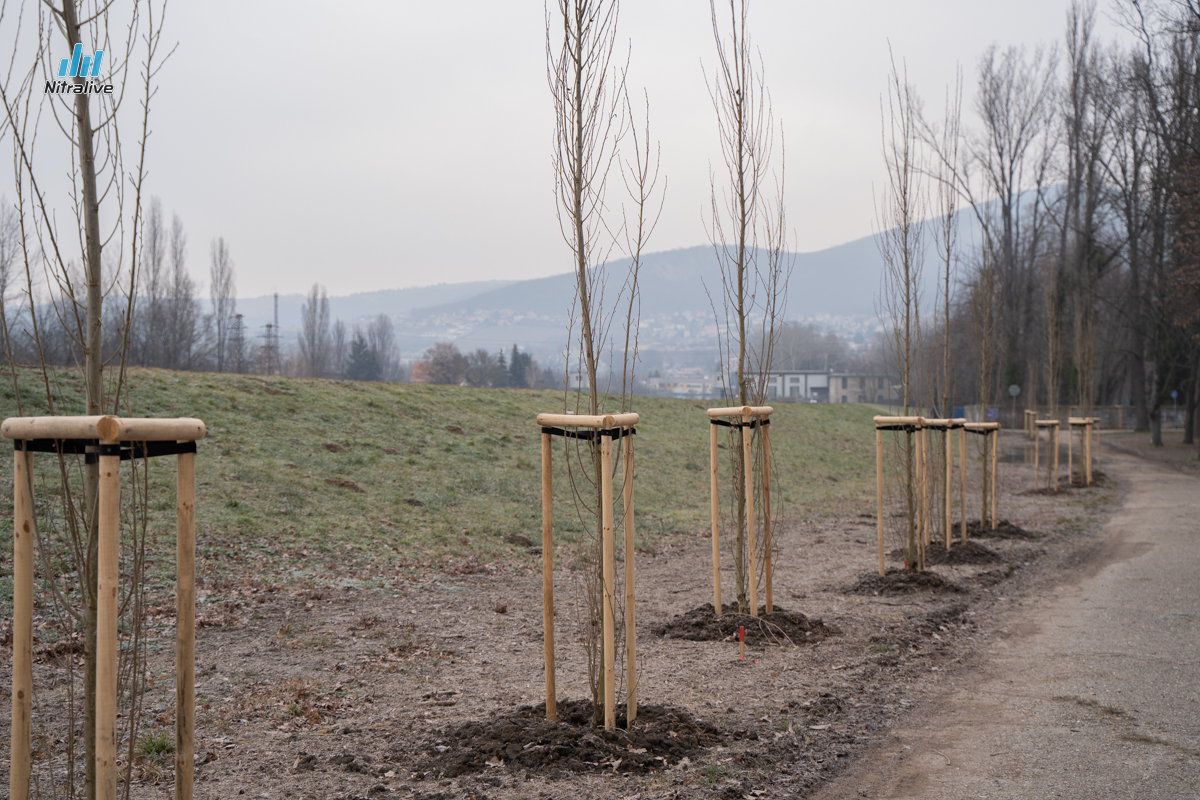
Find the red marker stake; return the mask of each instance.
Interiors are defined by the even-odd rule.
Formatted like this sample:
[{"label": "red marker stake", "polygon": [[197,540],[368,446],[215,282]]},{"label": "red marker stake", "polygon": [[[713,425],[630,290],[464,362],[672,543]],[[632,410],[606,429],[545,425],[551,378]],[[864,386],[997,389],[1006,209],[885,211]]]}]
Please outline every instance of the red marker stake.
[{"label": "red marker stake", "polygon": [[739,626],[740,657],[740,660],[744,660],[745,650],[745,630],[744,626]]}]

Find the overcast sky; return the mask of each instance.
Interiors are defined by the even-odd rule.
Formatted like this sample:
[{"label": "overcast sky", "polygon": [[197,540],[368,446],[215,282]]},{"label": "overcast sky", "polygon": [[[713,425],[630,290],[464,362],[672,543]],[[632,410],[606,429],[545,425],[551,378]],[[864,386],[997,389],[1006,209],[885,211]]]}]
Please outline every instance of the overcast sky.
[{"label": "overcast sky", "polygon": [[[182,217],[189,234],[192,273],[206,278],[209,239],[224,235],[234,257],[239,296],[298,292],[319,281],[333,294],[480,279],[536,277],[568,271],[571,263],[556,224],[550,156],[553,114],[545,76],[544,5],[526,0],[461,0],[457,2],[176,0],[169,7],[168,38],[179,40],[179,49],[163,71],[152,115],[151,192]],[[1068,0],[863,0],[840,3],[756,0],[751,6],[750,31],[761,52],[777,118],[787,130],[788,208],[800,251],[818,250],[869,234],[873,226],[872,187],[882,184],[879,105],[888,69],[888,40],[929,106],[939,110],[957,64],[963,65],[970,97],[978,57],[989,44],[1033,46],[1061,38]],[[670,182],[663,218],[649,249],[660,250],[703,244],[710,165],[721,156],[701,66],[712,67],[714,50],[708,6],[703,0],[625,0],[618,36],[631,47],[630,83],[649,91],[654,137],[661,141],[663,169]],[[1115,37],[1115,27],[1101,15],[1100,39]]]}]

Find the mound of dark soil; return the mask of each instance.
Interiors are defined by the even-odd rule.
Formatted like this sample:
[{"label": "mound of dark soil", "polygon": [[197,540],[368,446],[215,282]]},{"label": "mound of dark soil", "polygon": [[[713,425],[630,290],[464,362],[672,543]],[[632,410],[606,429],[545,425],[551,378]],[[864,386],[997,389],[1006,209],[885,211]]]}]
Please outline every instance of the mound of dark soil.
[{"label": "mound of dark soil", "polygon": [[[956,540],[948,551],[943,544],[935,543],[925,549],[925,563],[929,566],[946,564],[951,565],[988,564],[1003,562],[1004,558],[998,553],[983,545],[969,540],[965,545]],[[906,555],[905,550],[899,549],[891,552],[892,557],[903,560]]]},{"label": "mound of dark soil", "polygon": [[864,575],[858,581],[843,588],[844,592],[848,594],[882,595],[905,594],[920,592],[943,593],[961,593],[966,590],[935,573],[926,571],[908,571],[890,567],[882,578],[876,573]]},{"label": "mound of dark soil", "polygon": [[624,773],[644,773],[672,766],[725,738],[717,728],[692,716],[682,709],[652,705],[640,706],[633,727],[626,727],[624,706],[618,710],[616,731],[591,728],[592,701],[561,701],[557,707],[558,722],[545,720],[545,704],[522,707],[506,715],[494,715],[485,721],[470,721],[444,730],[430,738],[421,757],[423,769],[451,778],[505,765],[534,772],[570,772],[609,771]]},{"label": "mound of dark soil", "polygon": [[696,641],[728,640],[734,642],[738,641],[739,627],[745,627],[745,640],[747,644],[784,644],[799,645],[818,642],[838,632],[835,628],[825,625],[820,619],[811,619],[801,613],[789,611],[776,606],[769,615],[764,606],[760,606],[758,616],[738,614],[736,605],[724,604],[724,613],[718,618],[710,602],[651,628],[653,634],[663,637]]},{"label": "mound of dark soil", "polygon": [[980,525],[978,521],[968,521],[968,539],[976,537],[999,539],[1013,539],[1036,540],[1043,538],[1043,534],[1027,530],[1013,524],[1007,520],[999,520],[995,529]]}]

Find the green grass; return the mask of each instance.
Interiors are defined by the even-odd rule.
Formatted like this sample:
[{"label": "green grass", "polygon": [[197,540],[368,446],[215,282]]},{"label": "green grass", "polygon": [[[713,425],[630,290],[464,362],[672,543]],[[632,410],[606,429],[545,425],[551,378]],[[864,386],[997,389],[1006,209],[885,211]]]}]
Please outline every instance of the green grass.
[{"label": "green grass", "polygon": [[137,755],[146,760],[158,760],[165,754],[174,752],[173,735],[167,731],[152,731],[144,732],[139,738],[137,746]]},{"label": "green grass", "polygon": [[[533,558],[504,539],[514,533],[541,543],[539,412],[562,411],[562,392],[468,388],[131,370],[128,416],[196,416],[205,421],[210,435],[199,443],[197,516],[200,576],[219,581],[253,575],[264,580],[373,588],[430,565],[447,569],[472,558],[483,564]],[[871,416],[877,410],[869,406],[781,404],[772,419],[773,501],[778,512],[792,519],[872,511],[874,461]],[[642,416],[636,439],[636,495],[638,547],[653,551],[675,537],[705,537],[709,528],[709,427],[701,402],[636,397],[635,408]],[[155,581],[172,582],[175,506],[173,458],[151,461],[149,516]],[[555,535],[569,543],[581,530],[571,506],[562,439],[555,439]],[[80,413],[82,384],[76,373],[62,372],[54,397],[58,413]],[[38,506],[44,519],[53,510],[45,489],[58,473],[55,458],[42,454],[37,458]],[[47,412],[37,372],[21,373],[25,415]],[[5,491],[0,516],[0,565],[11,559],[11,495]],[[0,392],[0,413],[16,414],[10,385]],[[730,483],[727,460],[721,466],[724,486]],[[11,465],[2,472],[11,486]]]}]

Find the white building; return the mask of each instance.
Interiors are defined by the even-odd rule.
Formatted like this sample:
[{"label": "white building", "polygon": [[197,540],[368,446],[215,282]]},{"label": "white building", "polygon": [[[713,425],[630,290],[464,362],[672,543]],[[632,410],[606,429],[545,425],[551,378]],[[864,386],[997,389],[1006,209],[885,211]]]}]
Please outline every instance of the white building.
[{"label": "white building", "polygon": [[767,400],[788,400],[798,402],[833,403],[862,403],[887,404],[895,398],[895,392],[890,379],[886,375],[823,371],[781,370],[770,373],[767,382]]}]

